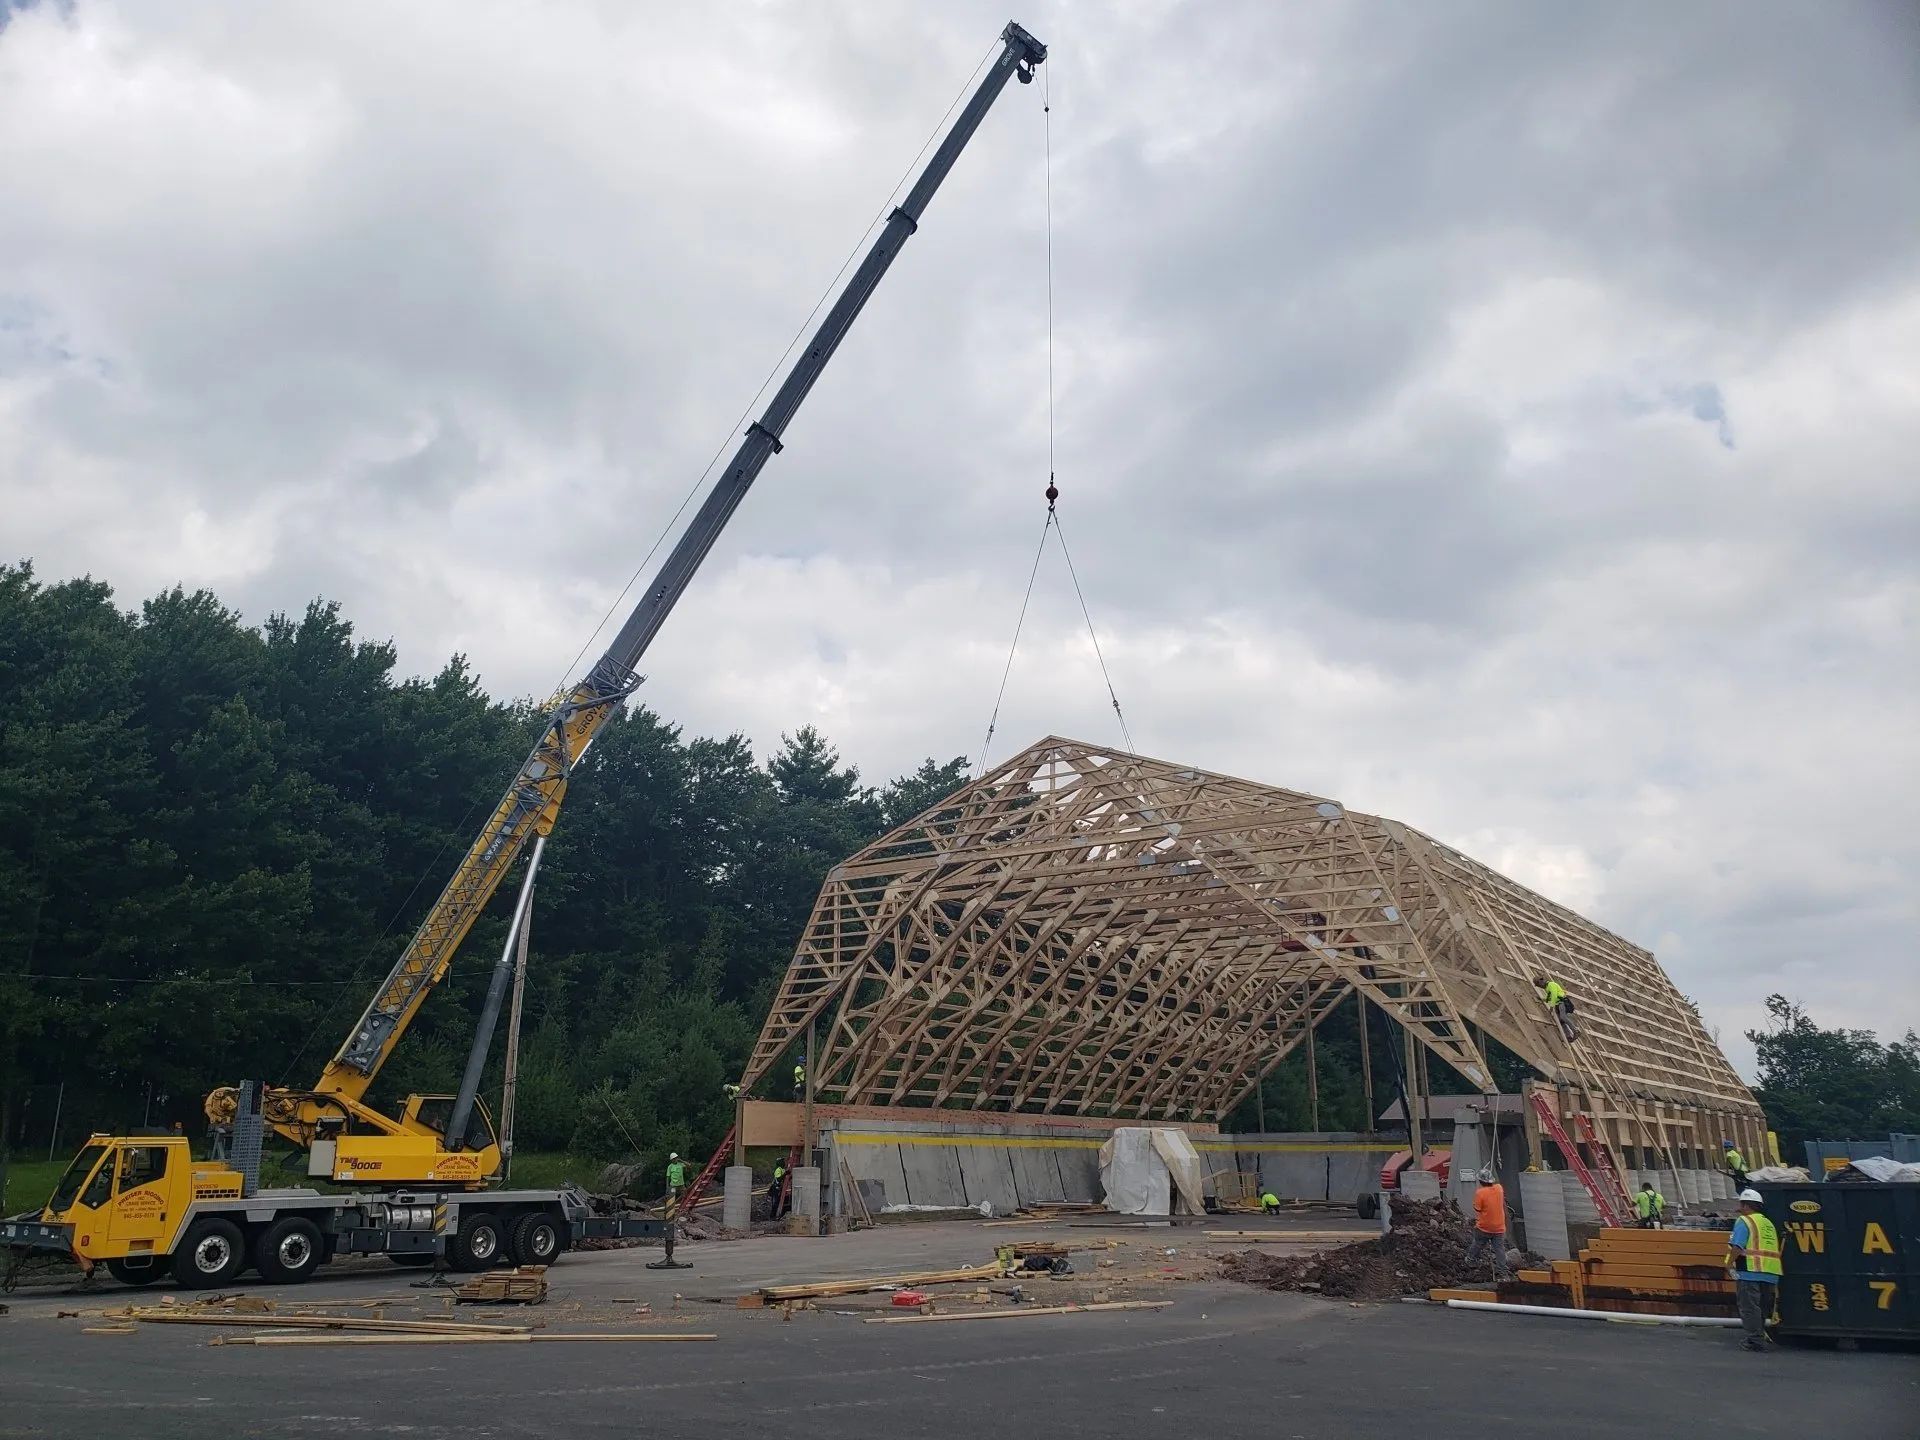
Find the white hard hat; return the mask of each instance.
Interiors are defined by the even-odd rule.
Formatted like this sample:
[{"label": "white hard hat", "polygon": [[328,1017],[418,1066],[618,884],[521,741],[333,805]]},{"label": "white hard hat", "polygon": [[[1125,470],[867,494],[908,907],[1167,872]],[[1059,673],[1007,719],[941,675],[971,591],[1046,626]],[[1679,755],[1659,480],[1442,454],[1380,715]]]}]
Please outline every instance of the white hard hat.
[{"label": "white hard hat", "polygon": [[1737,1198],[1742,1202],[1757,1204],[1763,1204],[1764,1200],[1762,1195],[1754,1189],[1749,1188],[1741,1191]]},{"label": "white hard hat", "polygon": [[678,1152],[670,1152],[668,1159],[671,1161],[680,1159]]},{"label": "white hard hat", "polygon": [[1496,1175],[1492,1167],[1484,1168],[1478,1172],[1478,1178],[1481,1183],[1488,1184],[1496,1183]]}]

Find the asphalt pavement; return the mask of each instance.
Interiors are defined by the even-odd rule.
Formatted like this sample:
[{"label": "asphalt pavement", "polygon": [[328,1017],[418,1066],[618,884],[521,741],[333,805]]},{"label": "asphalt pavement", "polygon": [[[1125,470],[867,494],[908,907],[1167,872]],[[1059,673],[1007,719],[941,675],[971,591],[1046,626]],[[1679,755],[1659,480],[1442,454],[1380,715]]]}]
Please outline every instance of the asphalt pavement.
[{"label": "asphalt pavement", "polygon": [[[1138,1237],[1099,1283],[1173,1302],[1165,1309],[935,1324],[869,1325],[854,1301],[782,1319],[779,1310],[740,1310],[730,1302],[753,1285],[981,1259],[1018,1233],[944,1224],[809,1241],[775,1238],[682,1248],[689,1271],[647,1271],[651,1250],[569,1256],[552,1273],[555,1300],[537,1312],[549,1329],[634,1328],[717,1333],[714,1343],[271,1348],[209,1345],[217,1330],[149,1325],[132,1334],[84,1335],[101,1317],[58,1318],[60,1309],[94,1311],[130,1298],[126,1292],[14,1294],[0,1325],[0,1437],[407,1436],[419,1440],[465,1437],[686,1435],[780,1437],[1037,1435],[1051,1440],[1157,1432],[1353,1440],[1547,1435],[1647,1440],[1709,1432],[1718,1437],[1805,1437],[1845,1430],[1895,1439],[1920,1433],[1920,1356],[1780,1347],[1764,1356],[1740,1351],[1735,1332],[1470,1313],[1405,1303],[1357,1305],[1255,1290],[1208,1279],[1212,1264],[1186,1236]],[[440,1313],[438,1296],[408,1290],[413,1274],[368,1265],[303,1287],[242,1287],[263,1297],[324,1301],[419,1293],[421,1313]],[[518,1317],[461,1308],[461,1320]]]}]

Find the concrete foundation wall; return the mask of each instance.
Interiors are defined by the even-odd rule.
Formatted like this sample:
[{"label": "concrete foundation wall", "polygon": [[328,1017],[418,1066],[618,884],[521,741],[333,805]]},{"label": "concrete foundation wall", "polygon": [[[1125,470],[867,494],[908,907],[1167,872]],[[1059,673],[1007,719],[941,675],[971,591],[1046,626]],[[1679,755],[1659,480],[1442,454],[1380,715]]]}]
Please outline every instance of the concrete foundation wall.
[{"label": "concrete foundation wall", "polygon": [[1393,1153],[1405,1148],[1404,1141],[1349,1132],[1277,1132],[1212,1137],[1195,1142],[1210,1171],[1233,1170],[1258,1171],[1262,1187],[1282,1199],[1353,1201],[1360,1193],[1378,1190],[1378,1170]]},{"label": "concrete foundation wall", "polygon": [[[887,1204],[974,1206],[989,1200],[998,1214],[1040,1202],[1098,1202],[1104,1197],[1099,1174],[1099,1146],[1106,1137],[1085,1127],[1019,1123],[986,1131],[957,1122],[850,1119],[823,1125],[823,1137],[856,1180],[876,1181],[885,1191]],[[1258,1172],[1262,1186],[1284,1199],[1352,1201],[1361,1193],[1377,1190],[1380,1166],[1405,1143],[1397,1139],[1346,1132],[1193,1136],[1208,1174],[1239,1170]],[[843,1188],[836,1164],[828,1163],[828,1213],[845,1213],[834,1193]]]},{"label": "concrete foundation wall", "polygon": [[1562,1176],[1554,1172],[1523,1172],[1519,1178],[1519,1193],[1527,1248],[1550,1260],[1571,1259]]},{"label": "concrete foundation wall", "polygon": [[879,1180],[886,1192],[886,1204],[973,1207],[990,1201],[996,1213],[1007,1213],[1032,1202],[1099,1201],[1098,1149],[1105,1136],[1082,1125],[1009,1124],[987,1131],[958,1122],[860,1119],[823,1127],[823,1142],[832,1144],[856,1180]]},{"label": "concrete foundation wall", "polygon": [[1009,1149],[1008,1153],[1014,1176],[1016,1190],[1021,1203],[1058,1202],[1067,1199],[1055,1150],[1036,1147],[1018,1147]]}]

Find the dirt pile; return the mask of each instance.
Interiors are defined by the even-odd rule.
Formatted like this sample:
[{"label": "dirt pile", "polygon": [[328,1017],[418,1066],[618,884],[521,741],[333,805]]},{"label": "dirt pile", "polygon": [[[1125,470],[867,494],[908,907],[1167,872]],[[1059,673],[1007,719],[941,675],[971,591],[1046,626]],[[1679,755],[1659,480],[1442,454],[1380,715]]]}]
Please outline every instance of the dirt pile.
[{"label": "dirt pile", "polygon": [[1251,1250],[1226,1256],[1219,1262],[1224,1277],[1273,1290],[1316,1292],[1333,1298],[1384,1299],[1424,1293],[1433,1288],[1490,1283],[1493,1274],[1490,1262],[1483,1258],[1470,1268],[1464,1261],[1468,1239],[1467,1222],[1457,1209],[1445,1200],[1412,1201],[1396,1195],[1391,1200],[1392,1229],[1387,1236],[1305,1256],[1282,1257]]}]

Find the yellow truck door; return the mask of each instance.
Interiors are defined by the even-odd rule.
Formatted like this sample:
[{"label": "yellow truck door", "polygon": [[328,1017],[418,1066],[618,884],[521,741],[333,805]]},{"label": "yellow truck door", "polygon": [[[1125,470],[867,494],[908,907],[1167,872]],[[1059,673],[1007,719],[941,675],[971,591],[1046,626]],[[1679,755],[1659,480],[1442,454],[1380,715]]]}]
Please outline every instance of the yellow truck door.
[{"label": "yellow truck door", "polygon": [[113,1197],[108,1219],[109,1255],[136,1258],[165,1252],[185,1203],[186,1182],[186,1147],[164,1143],[144,1144],[126,1143],[118,1151]]}]

